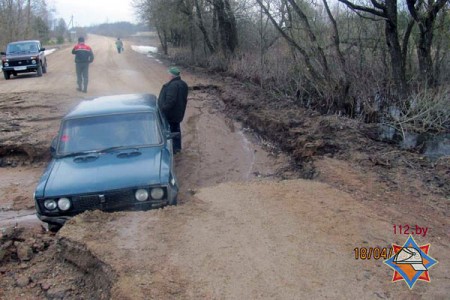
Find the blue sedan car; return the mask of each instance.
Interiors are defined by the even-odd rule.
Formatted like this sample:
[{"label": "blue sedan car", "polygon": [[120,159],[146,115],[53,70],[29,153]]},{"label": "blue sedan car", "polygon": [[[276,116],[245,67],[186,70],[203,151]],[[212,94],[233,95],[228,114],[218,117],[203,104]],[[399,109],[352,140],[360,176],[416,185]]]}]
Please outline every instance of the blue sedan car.
[{"label": "blue sedan car", "polygon": [[112,211],[158,207],[177,204],[178,185],[173,166],[172,134],[167,122],[158,108],[156,96],[149,94],[131,94],[127,95],[106,96],[82,102],[63,118],[58,135],[53,141],[51,147],[52,159],[37,185],[34,196],[37,215],[41,221],[48,223],[49,230],[56,231],[71,217],[87,210],[95,210]]}]

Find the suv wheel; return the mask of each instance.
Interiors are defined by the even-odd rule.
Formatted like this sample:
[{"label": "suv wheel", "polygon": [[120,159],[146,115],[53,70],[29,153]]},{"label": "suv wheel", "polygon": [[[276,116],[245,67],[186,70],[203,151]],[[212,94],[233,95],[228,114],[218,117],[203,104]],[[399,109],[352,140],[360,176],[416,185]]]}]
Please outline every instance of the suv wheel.
[{"label": "suv wheel", "polygon": [[46,61],[42,67],[42,71],[44,74],[47,73],[47,63]]},{"label": "suv wheel", "polygon": [[37,68],[37,76],[40,77],[41,77],[43,73],[43,69],[41,64],[39,64],[39,66]]},{"label": "suv wheel", "polygon": [[10,73],[7,71],[3,71],[4,76],[5,80],[9,80],[10,78]]}]

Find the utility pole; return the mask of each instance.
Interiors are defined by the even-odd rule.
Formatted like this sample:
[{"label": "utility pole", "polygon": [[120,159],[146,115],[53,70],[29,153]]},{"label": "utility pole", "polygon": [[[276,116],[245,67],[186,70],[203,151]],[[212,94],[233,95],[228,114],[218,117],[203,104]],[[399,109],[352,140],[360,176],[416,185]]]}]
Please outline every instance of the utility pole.
[{"label": "utility pole", "polygon": [[72,14],[69,22],[67,26],[67,27],[69,31],[69,41],[72,42],[73,40],[73,38],[76,33],[76,31],[74,31],[74,24],[73,20],[74,18]]},{"label": "utility pole", "polygon": [[[69,30],[72,30],[73,29],[73,16],[72,14],[69,22],[67,26]],[[70,27],[71,25],[72,27]]]},{"label": "utility pole", "polygon": [[28,0],[27,3],[27,18],[26,25],[27,23],[25,30],[25,38],[30,38],[31,26],[31,5],[30,0]]}]

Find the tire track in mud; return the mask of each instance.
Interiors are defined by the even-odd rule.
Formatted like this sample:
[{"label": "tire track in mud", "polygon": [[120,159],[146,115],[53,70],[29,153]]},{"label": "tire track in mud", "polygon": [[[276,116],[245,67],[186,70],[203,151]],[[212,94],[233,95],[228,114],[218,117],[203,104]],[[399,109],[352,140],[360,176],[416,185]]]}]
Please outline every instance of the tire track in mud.
[{"label": "tire track in mud", "polygon": [[[51,140],[56,133],[61,117],[66,113],[62,109],[62,104],[66,102],[69,96],[64,94],[54,94],[35,92],[36,93],[22,92],[12,92],[14,93],[0,94],[0,117],[2,121],[0,125],[0,167],[12,166],[29,165],[35,163],[42,163],[48,160],[50,156],[48,149]],[[52,99],[52,105],[48,104],[42,104],[42,99],[48,99]],[[53,127],[53,131],[49,130]]]}]

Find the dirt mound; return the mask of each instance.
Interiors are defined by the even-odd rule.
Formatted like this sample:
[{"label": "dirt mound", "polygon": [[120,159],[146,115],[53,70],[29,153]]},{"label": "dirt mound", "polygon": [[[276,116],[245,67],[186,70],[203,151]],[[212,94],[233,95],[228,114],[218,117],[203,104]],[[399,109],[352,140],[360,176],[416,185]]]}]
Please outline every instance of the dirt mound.
[{"label": "dirt mound", "polygon": [[[3,227],[0,233],[0,299],[81,299],[108,299],[109,291],[107,284],[103,281],[101,272],[89,274],[80,271],[80,269],[68,264],[62,254],[66,252],[67,248],[64,243],[57,243],[53,235],[49,233],[40,225],[33,228]],[[79,260],[90,261],[87,252],[80,252],[84,255],[74,252],[75,247],[70,247],[71,253]],[[96,287],[95,283],[103,283]]]}]

